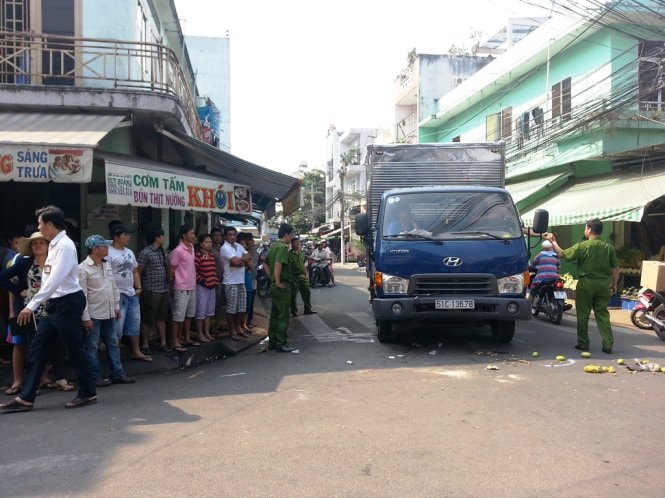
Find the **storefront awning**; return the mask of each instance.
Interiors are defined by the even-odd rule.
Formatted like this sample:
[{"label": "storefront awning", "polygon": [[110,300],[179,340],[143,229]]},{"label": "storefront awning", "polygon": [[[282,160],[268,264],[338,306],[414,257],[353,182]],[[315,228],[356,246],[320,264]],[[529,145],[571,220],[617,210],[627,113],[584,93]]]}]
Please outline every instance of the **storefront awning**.
[{"label": "storefront awning", "polygon": [[0,181],[40,182],[87,183],[91,180],[93,150],[102,138],[123,120],[125,116],[108,115],[32,113],[0,113]]},{"label": "storefront awning", "polygon": [[249,186],[183,167],[133,156],[103,152],[97,152],[96,156],[104,161],[107,200],[109,204],[172,209],[222,213],[226,216],[231,215],[238,219],[246,219],[252,216],[252,198]]},{"label": "storefront awning", "polygon": [[[665,195],[665,169],[647,171],[615,172],[609,175],[579,180],[572,184],[563,188],[536,208],[549,210],[549,226],[582,224],[593,218],[598,218],[604,221],[628,221],[639,222],[642,218],[645,205],[661,196]],[[522,219],[526,225],[531,225],[535,209],[523,214]]]},{"label": "storefront awning", "polygon": [[509,184],[506,185],[506,190],[508,190],[514,202],[519,208],[519,203],[540,191],[546,190],[558,180],[563,177],[567,177],[569,173],[559,173],[543,177],[530,179],[520,182]]},{"label": "storefront awning", "polygon": [[284,215],[289,215],[300,207],[300,189],[301,181],[294,177],[265,168],[244,160],[176,130],[166,129],[159,129],[161,133],[172,141],[186,149],[186,153],[190,156],[192,164],[205,165],[207,171],[235,181],[240,181],[248,184],[252,187],[253,201],[259,211],[265,211],[278,201],[282,203]]}]

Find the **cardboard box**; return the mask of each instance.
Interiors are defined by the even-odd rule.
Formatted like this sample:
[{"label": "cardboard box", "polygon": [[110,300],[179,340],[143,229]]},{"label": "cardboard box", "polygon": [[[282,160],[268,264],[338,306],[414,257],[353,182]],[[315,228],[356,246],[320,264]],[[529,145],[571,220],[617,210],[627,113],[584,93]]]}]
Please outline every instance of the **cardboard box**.
[{"label": "cardboard box", "polygon": [[640,284],[643,287],[647,287],[653,290],[659,290],[657,291],[665,290],[665,262],[645,260],[642,263],[641,281]]}]

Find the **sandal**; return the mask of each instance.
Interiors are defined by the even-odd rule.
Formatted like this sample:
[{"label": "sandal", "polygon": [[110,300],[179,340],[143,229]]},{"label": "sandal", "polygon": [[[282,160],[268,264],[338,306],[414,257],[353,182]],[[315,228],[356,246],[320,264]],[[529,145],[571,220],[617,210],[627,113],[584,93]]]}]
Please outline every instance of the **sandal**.
[{"label": "sandal", "polygon": [[186,347],[200,347],[201,345],[199,342],[195,341],[191,341],[187,342],[184,342],[182,345]]},{"label": "sandal", "polygon": [[61,383],[57,381],[55,383],[55,389],[65,392],[69,392],[74,390],[75,386],[66,380],[65,383]]},{"label": "sandal", "polygon": [[70,409],[82,407],[94,404],[98,401],[96,395],[88,398],[81,398],[77,397],[70,401],[65,404],[65,408]]},{"label": "sandal", "polygon": [[22,386],[10,386],[5,389],[4,393],[7,395],[11,396],[15,396],[22,390]]},{"label": "sandal", "polygon": [[50,382],[45,382],[40,384],[38,388],[39,389],[57,389],[57,383],[48,381]]},{"label": "sandal", "polygon": [[28,402],[24,401],[17,397],[12,401],[0,405],[0,410],[6,413],[19,412],[31,411],[33,408],[33,404]]},{"label": "sandal", "polygon": [[136,361],[140,361],[150,363],[153,361],[151,357],[149,356],[143,355],[145,356],[137,357],[132,357],[132,359]]},{"label": "sandal", "polygon": [[188,349],[182,346],[178,346],[173,348],[173,351],[179,352],[180,353],[188,351],[186,350]]}]

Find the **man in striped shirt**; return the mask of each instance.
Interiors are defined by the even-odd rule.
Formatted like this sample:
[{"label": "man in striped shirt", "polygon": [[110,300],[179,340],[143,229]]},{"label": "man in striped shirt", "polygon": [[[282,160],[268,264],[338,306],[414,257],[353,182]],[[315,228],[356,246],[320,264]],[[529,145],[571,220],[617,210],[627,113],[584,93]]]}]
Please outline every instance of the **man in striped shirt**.
[{"label": "man in striped shirt", "polygon": [[559,258],[554,250],[551,242],[547,240],[542,242],[542,251],[534,257],[531,263],[531,267],[537,271],[531,286],[531,291],[528,299],[532,302],[537,293],[539,288],[543,283],[554,280],[560,279],[560,262]]}]

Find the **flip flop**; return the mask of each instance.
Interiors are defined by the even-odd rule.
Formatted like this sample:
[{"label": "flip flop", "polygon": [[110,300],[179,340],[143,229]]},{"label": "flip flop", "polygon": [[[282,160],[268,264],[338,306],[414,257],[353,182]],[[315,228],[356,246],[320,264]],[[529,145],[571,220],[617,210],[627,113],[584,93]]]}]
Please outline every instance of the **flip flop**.
[{"label": "flip flop", "polygon": [[31,411],[33,409],[33,405],[34,404],[22,401],[20,403],[17,398],[12,401],[0,405],[0,411],[7,413],[11,413]]},{"label": "flip flop", "polygon": [[22,390],[22,386],[10,386],[5,389],[4,393],[9,396],[13,395],[14,396],[18,394]]},{"label": "flip flop", "polygon": [[187,350],[188,349],[182,346],[177,346],[179,347],[174,347],[173,350],[177,352],[186,352]]},{"label": "flip flop", "polygon": [[153,361],[151,357],[149,356],[143,356],[141,357],[132,357],[132,359],[136,361],[140,361],[150,363]]},{"label": "flip flop", "polygon": [[82,407],[97,403],[97,398],[98,397],[94,396],[89,398],[81,398],[77,397],[70,401],[65,404],[65,408],[70,409]]},{"label": "flip flop", "polygon": [[55,389],[66,392],[74,391],[72,390],[76,389],[74,385],[68,382],[64,383],[66,384],[60,384],[62,383],[55,382]]}]

